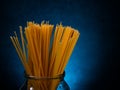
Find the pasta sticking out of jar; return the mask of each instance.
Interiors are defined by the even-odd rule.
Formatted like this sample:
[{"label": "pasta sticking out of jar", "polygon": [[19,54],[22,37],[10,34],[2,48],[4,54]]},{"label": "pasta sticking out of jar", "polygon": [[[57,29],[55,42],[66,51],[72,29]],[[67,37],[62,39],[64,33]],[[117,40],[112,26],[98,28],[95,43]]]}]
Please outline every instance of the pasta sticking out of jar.
[{"label": "pasta sticking out of jar", "polygon": [[26,87],[25,85],[20,89],[27,88],[23,90],[70,90],[69,86],[67,84],[64,79],[65,73],[65,68],[68,62],[76,43],[78,39],[80,34],[79,31],[69,26],[64,26],[61,24],[55,26],[55,30],[54,28],[54,25],[49,24],[49,22],[41,22],[41,24],[39,24],[32,22],[27,22],[27,25],[23,30],[21,25],[20,27],[20,42],[19,40],[16,32],[13,33],[15,34],[14,36],[10,36],[10,38],[15,48],[22,63],[24,67],[25,71],[26,83],[25,81]]}]

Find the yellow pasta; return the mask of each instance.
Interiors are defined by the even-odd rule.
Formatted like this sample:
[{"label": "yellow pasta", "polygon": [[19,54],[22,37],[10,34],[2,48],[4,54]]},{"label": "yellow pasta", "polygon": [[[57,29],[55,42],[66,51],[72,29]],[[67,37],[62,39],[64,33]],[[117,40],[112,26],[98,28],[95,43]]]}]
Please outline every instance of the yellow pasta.
[{"label": "yellow pasta", "polygon": [[[56,25],[54,33],[53,32],[54,28],[54,26],[50,24],[48,23],[50,22],[42,22],[41,24],[37,24],[33,22],[27,22],[27,28],[26,26],[23,30],[21,26],[20,27],[20,31],[21,43],[19,42],[18,37],[16,32],[14,32],[15,36],[10,36],[10,38],[18,54],[27,74],[30,76],[35,76],[39,78],[42,77],[52,77],[63,73],[71,55],[77,41],[80,34],[78,31],[68,26],[66,27],[62,26],[62,24],[58,25]],[[38,89],[45,90],[55,90],[57,84],[58,85],[60,81],[61,80],[55,81],[48,81],[50,82],[45,81],[41,82],[39,81],[29,80],[28,83],[28,87],[30,87],[30,85],[33,85],[35,90],[40,90]],[[52,33],[54,36],[53,40],[52,40],[51,39]],[[51,40],[52,42],[52,46],[50,48],[50,44]]]}]

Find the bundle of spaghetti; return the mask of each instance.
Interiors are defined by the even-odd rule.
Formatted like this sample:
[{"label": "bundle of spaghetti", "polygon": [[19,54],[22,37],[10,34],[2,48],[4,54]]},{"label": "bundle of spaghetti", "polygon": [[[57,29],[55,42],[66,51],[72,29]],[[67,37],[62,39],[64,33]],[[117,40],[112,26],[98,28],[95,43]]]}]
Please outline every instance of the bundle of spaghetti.
[{"label": "bundle of spaghetti", "polygon": [[[42,24],[37,24],[33,22],[29,22],[27,23],[27,27],[24,28],[24,32],[21,26],[20,27],[20,32],[21,40],[18,40],[18,37],[16,32],[14,32],[15,36],[10,36],[12,42],[24,67],[26,74],[30,76],[43,77],[51,77],[59,75],[63,73],[67,64],[72,53],[76,43],[80,34],[78,31],[73,28],[69,26],[64,27],[62,24],[56,25],[55,29],[54,30],[54,25],[49,24],[49,22],[44,22],[44,21],[40,23]],[[35,90],[55,90],[57,85],[60,83],[60,80],[56,81],[48,81],[50,82],[45,81],[41,82],[39,81],[29,80],[28,83],[28,87],[33,86]],[[52,38],[52,33],[54,36],[53,41]],[[52,45],[50,44],[52,41]]]}]

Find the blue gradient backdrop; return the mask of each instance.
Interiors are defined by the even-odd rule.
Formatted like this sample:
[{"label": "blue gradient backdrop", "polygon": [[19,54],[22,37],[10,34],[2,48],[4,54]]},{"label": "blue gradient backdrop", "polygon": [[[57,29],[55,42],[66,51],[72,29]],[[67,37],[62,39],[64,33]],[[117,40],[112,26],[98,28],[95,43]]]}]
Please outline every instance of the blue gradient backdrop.
[{"label": "blue gradient backdrop", "polygon": [[2,10],[2,15],[1,13],[2,20],[0,32],[0,55],[1,53],[0,68],[1,72],[0,73],[0,80],[2,83],[3,88],[9,88],[17,90],[20,87],[24,80],[23,74],[24,70],[22,65],[10,40],[9,35],[13,35],[13,31],[17,31],[18,34],[19,32],[19,25],[26,26],[26,22],[29,21],[34,21],[38,23],[39,23],[43,20],[47,20],[48,21],[52,24],[56,24],[60,22],[62,22],[64,26],[68,25],[73,27],[74,28],[79,30],[80,34],[80,36],[65,70],[66,72],[65,80],[66,80],[72,90],[104,90],[110,86],[107,83],[111,84],[109,74],[111,62],[111,53],[112,45],[111,38],[112,32],[111,34],[112,22],[112,13],[111,9],[112,5],[110,1],[109,3],[106,1],[98,0],[46,0],[41,1],[39,0],[16,0],[6,1],[6,0],[3,2],[3,6],[1,6]]}]

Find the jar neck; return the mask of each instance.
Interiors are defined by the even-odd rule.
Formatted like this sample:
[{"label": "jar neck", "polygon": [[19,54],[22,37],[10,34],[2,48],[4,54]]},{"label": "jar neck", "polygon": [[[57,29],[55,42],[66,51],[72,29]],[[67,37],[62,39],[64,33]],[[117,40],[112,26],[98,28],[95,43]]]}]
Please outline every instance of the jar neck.
[{"label": "jar neck", "polygon": [[25,78],[31,80],[29,79],[34,80],[51,80],[58,79],[63,80],[65,76],[65,72],[64,70],[63,74],[59,74],[55,76],[51,76],[45,77],[44,76],[40,77],[36,76],[28,75],[25,73]]}]

